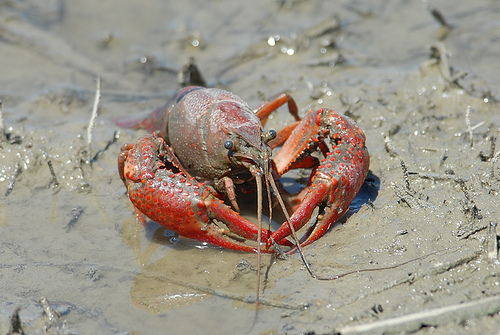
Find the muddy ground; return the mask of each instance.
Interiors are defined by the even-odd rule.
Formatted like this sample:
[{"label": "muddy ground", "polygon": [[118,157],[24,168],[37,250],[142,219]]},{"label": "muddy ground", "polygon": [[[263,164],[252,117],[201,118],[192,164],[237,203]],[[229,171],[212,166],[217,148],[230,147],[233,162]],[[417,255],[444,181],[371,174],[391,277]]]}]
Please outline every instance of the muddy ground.
[{"label": "muddy ground", "polygon": [[[299,0],[215,1],[61,1],[0,0],[0,93],[3,125],[0,150],[0,335],[20,328],[11,318],[18,307],[20,324],[26,333],[187,334],[207,333],[292,334],[374,333],[495,334],[500,327],[500,273],[496,228],[499,216],[500,165],[498,161],[500,122],[499,102],[500,4],[495,0],[463,1],[386,1],[376,5],[358,1]],[[328,277],[347,274],[335,280],[320,281],[309,276],[298,254],[282,261],[264,255],[262,305],[257,314],[251,302],[255,297],[257,255],[218,249],[177,237],[152,222],[145,230],[136,220],[115,166],[121,144],[137,140],[145,131],[119,129],[112,120],[146,112],[164,103],[178,88],[177,72],[193,56],[208,84],[231,90],[255,107],[265,98],[287,90],[295,97],[302,115],[310,108],[331,107],[352,116],[366,133],[371,162],[368,178],[347,216],[304,252],[316,273]],[[89,140],[88,128],[98,76],[102,78],[100,109]],[[279,109],[268,126],[279,129],[292,120],[285,109]],[[255,212],[252,199],[245,203],[248,216]]]}]

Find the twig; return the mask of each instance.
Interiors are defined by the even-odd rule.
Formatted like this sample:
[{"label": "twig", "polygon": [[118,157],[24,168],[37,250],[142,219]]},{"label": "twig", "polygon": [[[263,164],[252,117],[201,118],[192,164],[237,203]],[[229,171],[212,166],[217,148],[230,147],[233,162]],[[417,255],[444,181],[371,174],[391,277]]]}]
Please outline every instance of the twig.
[{"label": "twig", "polygon": [[14,170],[14,174],[13,174],[10,182],[5,193],[5,196],[7,196],[12,192],[15,182],[17,178],[21,172],[21,168],[18,161],[16,164]]},{"label": "twig", "polygon": [[457,232],[457,236],[461,239],[465,239],[474,234],[489,227],[489,224],[476,224],[476,220],[482,220],[484,216],[480,213],[481,209],[478,207],[470,193],[470,187],[468,188],[465,181],[459,183],[461,189],[464,194],[465,199],[459,201],[460,205],[462,206],[462,210],[467,219],[466,222],[461,222],[459,228]]},{"label": "twig", "polygon": [[62,329],[64,332],[65,324],[65,323],[60,321],[60,314],[55,311],[50,305],[48,301],[45,297],[41,297],[43,298],[40,298],[39,302],[47,319],[47,320],[44,325],[44,331],[46,334],[48,330],[53,327],[55,328],[57,334],[59,334]]},{"label": "twig", "polygon": [[396,195],[400,198],[402,202],[406,203],[409,207],[413,209],[422,208],[432,208],[433,206],[425,200],[422,200],[419,195],[417,198],[417,192],[411,188],[410,180],[409,179],[409,174],[405,163],[401,158],[400,162],[403,173],[403,176],[405,184],[404,188],[396,184],[392,184],[394,190]]},{"label": "twig", "polygon": [[101,96],[100,90],[101,88],[101,78],[99,77],[98,76],[97,81],[94,104],[91,116],[87,130],[87,142],[88,160],[89,164],[91,160],[92,144],[91,146],[92,138],[92,133],[95,123],[95,121],[97,117],[98,109]]},{"label": "twig", "polygon": [[484,224],[476,226],[474,226],[471,222],[467,228],[469,228],[468,230],[460,228],[455,235],[462,240],[465,239],[469,238],[471,236],[488,228],[489,226],[488,224]]},{"label": "twig", "polygon": [[50,159],[48,159],[47,162],[52,178],[52,181],[49,183],[52,184],[56,189],[59,185],[59,183],[56,176],[52,163]]},{"label": "twig", "polygon": [[114,144],[118,140],[119,136],[119,131],[115,131],[112,139],[108,141],[104,148],[96,152],[96,153],[92,159],[91,162],[95,162],[100,154],[104,152],[109,149],[110,146]]},{"label": "twig", "polygon": [[43,311],[45,315],[49,320],[50,321],[58,319],[58,317],[57,312],[55,312],[48,301],[45,297],[41,297],[39,301],[39,302],[42,307]]},{"label": "twig", "polygon": [[402,316],[360,325],[348,326],[339,329],[339,333],[343,335],[350,334],[364,334],[401,333],[406,333],[415,331],[419,329],[423,326],[440,326],[451,322],[462,321],[477,318],[488,315],[492,315],[500,311],[500,296],[494,296],[474,301],[437,308]]},{"label": "twig", "polygon": [[490,146],[489,151],[487,152],[480,151],[479,156],[482,162],[486,162],[491,161],[495,154],[496,144],[496,139],[498,139],[494,136],[489,136]]},{"label": "twig", "polygon": [[465,119],[469,136],[471,149],[473,146],[473,136],[472,129],[471,125],[470,116],[472,109],[473,108],[469,105],[468,104],[466,111]]},{"label": "twig", "polygon": [[448,53],[444,44],[442,43],[436,43],[430,47],[431,51],[431,57],[437,60],[441,74],[445,80],[447,82],[458,87],[459,88],[464,89],[462,85],[458,81],[463,78],[468,74],[466,73],[458,73],[454,75],[448,59]]},{"label": "twig", "polygon": [[400,158],[400,163],[403,173],[404,180],[405,182],[405,186],[407,191],[413,191],[411,188],[410,184],[408,171],[405,162],[401,159]]},{"label": "twig", "polygon": [[393,145],[392,146],[392,141],[389,135],[387,136],[386,136],[384,140],[385,148],[386,152],[392,157],[398,157],[398,154],[395,149]]},{"label": "twig", "polygon": [[498,244],[497,227],[497,223],[495,222],[490,222],[488,235],[487,236],[487,257],[490,262],[494,264],[498,264]]},{"label": "twig", "polygon": [[450,68],[448,60],[448,56],[446,48],[442,43],[437,43],[431,46],[431,53],[432,53],[431,57],[437,59],[441,73],[444,79],[449,83],[452,81],[451,69]]},{"label": "twig", "polygon": [[440,11],[435,8],[426,0],[423,1],[426,7],[426,8],[436,21],[443,27],[447,28],[451,28],[449,24],[446,21],[444,17]]},{"label": "twig", "polygon": [[3,102],[4,101],[0,100],[0,136],[1,136],[0,140],[5,140],[6,138],[5,127],[3,117],[2,106]]},{"label": "twig", "polygon": [[500,156],[500,150],[498,151],[497,151],[491,160],[491,172],[490,174],[492,178],[494,178],[494,174],[495,164],[498,160]]},{"label": "twig", "polygon": [[471,128],[472,132],[473,131],[478,128],[485,124],[486,122],[487,121],[483,121],[479,122],[473,126]]}]

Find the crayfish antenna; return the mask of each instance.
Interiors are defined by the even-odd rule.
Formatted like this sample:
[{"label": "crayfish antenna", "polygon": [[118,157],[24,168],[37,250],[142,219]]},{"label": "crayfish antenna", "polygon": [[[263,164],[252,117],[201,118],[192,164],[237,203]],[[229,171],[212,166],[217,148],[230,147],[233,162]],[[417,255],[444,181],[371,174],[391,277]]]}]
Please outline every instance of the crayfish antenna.
[{"label": "crayfish antenna", "polygon": [[266,179],[271,179],[270,182],[273,189],[275,193],[279,203],[285,216],[288,224],[292,233],[292,236],[296,244],[296,249],[298,250],[302,260],[305,266],[309,273],[313,278],[317,278],[316,274],[311,268],[305,257],[305,256],[302,250],[301,243],[291,222],[290,217],[286,208],[286,206],[270,173],[269,173]]},{"label": "crayfish antenna", "polygon": [[260,173],[256,173],[255,176],[257,185],[258,209],[257,207],[258,215],[258,223],[257,246],[257,281],[256,304],[256,310],[260,309],[259,308],[260,284],[261,278],[261,246],[262,224],[262,203],[263,199],[262,198],[262,179]]},{"label": "crayfish antenna", "polygon": [[[270,175],[272,179],[272,174],[270,174],[269,169],[267,164],[266,167],[264,171],[265,177],[267,195],[269,211],[269,220],[267,230],[271,230],[272,219],[273,215],[273,206],[270,189],[270,183],[268,179]],[[278,251],[282,253],[281,248],[278,247]]]}]

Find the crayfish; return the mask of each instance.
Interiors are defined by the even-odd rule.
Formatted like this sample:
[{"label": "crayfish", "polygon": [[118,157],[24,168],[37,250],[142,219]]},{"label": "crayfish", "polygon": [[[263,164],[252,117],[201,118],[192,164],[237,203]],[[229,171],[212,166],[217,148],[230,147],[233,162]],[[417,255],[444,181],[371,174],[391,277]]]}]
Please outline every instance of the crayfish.
[{"label": "crayfish", "polygon": [[[119,173],[127,189],[128,195],[139,215],[144,215],[182,236],[234,250],[274,252],[278,246],[305,246],[317,240],[345,213],[364,182],[369,169],[369,154],[365,144],[365,135],[352,119],[331,109],[310,110],[302,120],[298,115],[296,104],[290,95],[283,93],[273,100],[264,102],[255,112],[237,95],[221,89],[191,86],[182,89],[164,106],[156,109],[147,120],[123,126],[142,126],[153,132],[141,138],[134,144],[124,144],[118,159]],[[262,219],[262,180],[278,199],[284,211],[290,208],[291,216],[274,232],[257,226],[240,214],[235,190],[240,187],[252,189],[249,185],[257,185],[259,224]],[[293,168],[312,168],[307,186],[298,193],[286,196],[286,205],[282,200],[279,178]],[[280,131],[264,131],[263,127],[271,113],[284,104],[288,104],[288,109],[296,121]],[[311,226],[300,241],[291,241],[287,238],[307,223],[318,206],[319,212]],[[243,239],[258,241],[257,247],[243,243]],[[321,159],[312,154],[317,151],[324,155]],[[277,153],[272,159],[272,150],[280,147]],[[219,221],[226,225],[227,229],[220,226]],[[261,249],[261,239],[266,243]],[[235,233],[239,238],[232,238]]]}]

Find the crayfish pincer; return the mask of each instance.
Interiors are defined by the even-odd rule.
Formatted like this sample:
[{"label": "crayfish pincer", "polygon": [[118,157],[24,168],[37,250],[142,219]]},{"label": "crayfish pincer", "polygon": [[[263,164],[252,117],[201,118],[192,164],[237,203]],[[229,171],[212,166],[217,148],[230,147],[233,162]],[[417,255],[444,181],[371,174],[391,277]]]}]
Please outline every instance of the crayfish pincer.
[{"label": "crayfish pincer", "polygon": [[[118,159],[119,172],[138,215],[142,214],[183,236],[227,248],[245,251],[256,251],[262,248],[245,244],[242,240],[266,241],[264,252],[274,252],[273,245],[294,246],[287,238],[310,221],[314,208],[319,207],[320,213],[299,243],[303,246],[313,242],[323,235],[330,226],[343,215],[363,183],[369,169],[369,156],[365,143],[365,135],[352,119],[330,109],[310,110],[303,119],[299,118],[296,105],[291,96],[285,93],[270,101],[265,102],[254,112],[240,97],[222,89],[191,86],[182,89],[164,106],[157,109],[147,119],[134,122],[117,122],[120,126],[146,128],[152,132],[132,144],[124,144]],[[290,218],[275,233],[258,227],[239,214],[235,188],[257,189],[259,224],[262,219],[262,182],[271,187],[286,213],[279,185],[279,178],[288,171],[297,168],[311,168],[312,172],[307,186],[295,195],[286,195],[287,207],[292,210]],[[285,103],[296,121],[279,132],[263,130],[263,126],[272,112]],[[317,150],[324,156],[320,160],[311,154]],[[281,145],[279,152],[272,159],[272,150]],[[227,229],[219,227],[218,222],[224,223]],[[223,201],[225,196],[229,201],[227,205]]]}]

